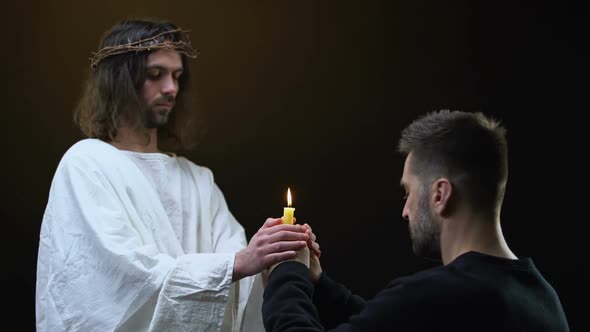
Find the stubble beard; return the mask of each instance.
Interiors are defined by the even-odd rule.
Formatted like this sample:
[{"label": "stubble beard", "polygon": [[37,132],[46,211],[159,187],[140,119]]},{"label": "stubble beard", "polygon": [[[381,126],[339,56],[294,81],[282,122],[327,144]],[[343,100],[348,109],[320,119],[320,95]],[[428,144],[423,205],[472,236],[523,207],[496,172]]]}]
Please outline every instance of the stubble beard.
[{"label": "stubble beard", "polygon": [[[144,114],[145,114],[145,127],[149,129],[159,128],[163,127],[168,123],[169,119],[171,113],[174,108],[174,98],[163,97],[156,100],[146,107]],[[164,102],[172,103],[172,108],[166,108],[156,104]]]},{"label": "stubble beard", "polygon": [[158,106],[154,107],[150,107],[145,113],[146,117],[145,120],[146,128],[151,129],[156,128],[160,128],[164,126],[168,123],[169,117],[172,110],[170,109],[161,109],[163,108],[158,109]]},{"label": "stubble beard", "polygon": [[440,232],[441,234],[440,224],[434,221],[434,217],[429,207],[427,198],[428,196],[426,190],[420,194],[417,211],[414,216],[414,220],[409,225],[410,234],[412,241],[413,252],[418,256],[437,260],[441,260],[441,253]]}]

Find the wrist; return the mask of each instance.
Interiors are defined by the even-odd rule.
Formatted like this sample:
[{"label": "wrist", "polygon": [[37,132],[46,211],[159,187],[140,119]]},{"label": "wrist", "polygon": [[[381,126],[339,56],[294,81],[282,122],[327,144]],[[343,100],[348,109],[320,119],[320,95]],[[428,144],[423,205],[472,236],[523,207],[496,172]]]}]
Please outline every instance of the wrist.
[{"label": "wrist", "polygon": [[245,276],[242,271],[242,265],[243,267],[242,260],[242,251],[240,251],[235,254],[234,259],[232,275],[232,281],[237,281],[245,277]]},{"label": "wrist", "polygon": [[322,271],[316,272],[310,270],[310,280],[311,280],[313,284],[317,284],[319,281],[321,277],[323,272]]},{"label": "wrist", "polygon": [[293,261],[297,261],[293,259],[286,259],[288,260],[281,261],[270,266],[268,270],[269,276],[275,268],[279,265],[286,262]]}]

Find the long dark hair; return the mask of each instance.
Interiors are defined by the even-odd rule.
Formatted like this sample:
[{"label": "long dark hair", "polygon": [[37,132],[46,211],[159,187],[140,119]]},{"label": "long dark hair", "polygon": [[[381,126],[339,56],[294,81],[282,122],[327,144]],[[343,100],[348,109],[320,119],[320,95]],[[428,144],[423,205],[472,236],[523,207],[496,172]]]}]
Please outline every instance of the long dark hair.
[{"label": "long dark hair", "polygon": [[[83,94],[75,110],[74,120],[87,137],[100,139],[108,142],[113,140],[117,134],[119,128],[125,125],[134,128],[140,128],[144,126],[141,103],[138,93],[146,79],[146,64],[150,50],[127,52],[106,57],[96,64],[90,72]],[[177,152],[190,150],[196,145],[197,135],[197,122],[189,108],[193,103],[187,94],[190,75],[189,70],[188,57],[181,53],[183,72],[179,80],[179,87],[174,110],[170,115],[168,122],[165,126],[158,128],[158,145],[162,150]],[[170,22],[151,20],[126,20],[118,23],[105,33],[100,44],[99,49],[111,46],[118,46],[152,37],[168,31],[177,30],[177,26]],[[182,31],[170,33],[167,37],[173,42],[187,38]]]}]

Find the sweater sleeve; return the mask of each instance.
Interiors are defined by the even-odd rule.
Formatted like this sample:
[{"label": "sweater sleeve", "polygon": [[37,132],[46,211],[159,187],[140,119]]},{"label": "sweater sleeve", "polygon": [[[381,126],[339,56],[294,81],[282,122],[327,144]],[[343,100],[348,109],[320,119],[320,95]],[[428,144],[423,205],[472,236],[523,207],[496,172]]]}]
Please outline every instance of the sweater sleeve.
[{"label": "sweater sleeve", "polygon": [[[314,287],[308,276],[309,271],[303,264],[296,262],[285,262],[277,266],[270,275],[268,285],[264,293],[263,314],[264,324],[267,332],[300,331],[324,331],[327,326],[323,326],[317,310],[312,301],[313,297],[320,298],[326,311],[331,312],[329,317],[334,317],[334,325],[338,319],[342,323],[330,328],[329,331],[346,332],[389,331],[409,331],[419,318],[415,315],[422,312],[417,305],[416,301],[411,298],[401,283],[393,282],[373,299],[367,302],[361,310],[347,318],[345,313],[333,313],[342,308],[351,308],[360,307],[362,303],[341,286],[328,279],[322,281],[321,288],[328,286],[322,291],[327,295],[326,299],[319,293],[314,295]],[[349,305],[328,307],[331,298],[348,300],[340,301]]]},{"label": "sweater sleeve", "polygon": [[312,302],[313,290],[313,285],[309,279],[309,271],[306,266],[298,262],[289,261],[280,264],[274,269],[269,278],[268,285],[264,293],[264,300],[262,309],[265,329],[269,332],[288,331],[322,331],[324,330],[320,322],[318,314]]},{"label": "sweater sleeve", "polygon": [[343,285],[336,282],[323,272],[315,286],[313,301],[319,313],[320,320],[325,328],[333,328],[340,324],[348,321],[349,317],[360,312],[365,308],[366,304],[365,300],[359,296],[355,295],[347,288]]}]

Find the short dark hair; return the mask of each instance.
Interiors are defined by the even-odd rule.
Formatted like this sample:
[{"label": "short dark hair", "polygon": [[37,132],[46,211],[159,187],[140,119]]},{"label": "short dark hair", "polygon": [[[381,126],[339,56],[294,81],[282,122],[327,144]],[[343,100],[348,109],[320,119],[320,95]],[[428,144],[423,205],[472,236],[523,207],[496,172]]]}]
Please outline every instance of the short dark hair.
[{"label": "short dark hair", "polygon": [[453,185],[459,197],[484,213],[495,215],[502,203],[508,175],[508,164],[506,130],[497,120],[487,117],[481,113],[472,113],[460,111],[441,110],[427,114],[416,120],[403,130],[399,142],[398,150],[405,156],[412,154],[411,165],[413,172],[423,185],[428,185],[441,177],[447,177]]},{"label": "short dark hair", "polygon": [[[109,141],[113,140],[122,123],[136,127],[144,125],[141,112],[142,106],[138,93],[146,79],[146,68],[147,58],[151,51],[145,50],[122,53],[106,57],[94,66],[87,81],[85,90],[75,110],[74,119],[84,134],[88,137]],[[174,112],[171,113],[167,124],[158,129],[158,143],[165,149],[177,152],[191,149],[196,143],[194,116],[188,109],[189,100],[186,93],[188,88],[190,75],[187,56],[181,53],[183,72],[179,79],[179,89],[177,94]],[[175,24],[165,21],[143,20],[125,20],[118,23],[105,33],[99,46],[99,50],[109,46],[117,46],[153,37],[166,32],[179,29]],[[173,42],[185,38],[182,31],[170,33],[167,37]]]}]

